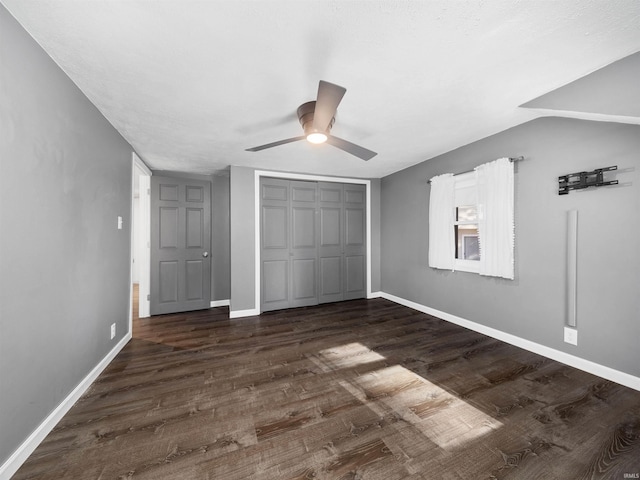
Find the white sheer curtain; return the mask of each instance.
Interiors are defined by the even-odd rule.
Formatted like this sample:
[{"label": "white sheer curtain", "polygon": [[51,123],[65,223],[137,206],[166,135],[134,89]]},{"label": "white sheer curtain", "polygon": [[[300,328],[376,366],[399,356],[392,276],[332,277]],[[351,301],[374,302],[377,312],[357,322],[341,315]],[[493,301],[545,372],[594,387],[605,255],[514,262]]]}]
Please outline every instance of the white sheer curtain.
[{"label": "white sheer curtain", "polygon": [[507,158],[502,158],[476,167],[479,217],[480,274],[514,279],[514,170],[513,163]]},{"label": "white sheer curtain", "polygon": [[450,270],[454,269],[455,242],[453,225],[455,208],[454,204],[455,182],[454,175],[449,173],[433,177],[430,181],[431,185],[429,209],[429,236],[428,263],[430,267]]}]

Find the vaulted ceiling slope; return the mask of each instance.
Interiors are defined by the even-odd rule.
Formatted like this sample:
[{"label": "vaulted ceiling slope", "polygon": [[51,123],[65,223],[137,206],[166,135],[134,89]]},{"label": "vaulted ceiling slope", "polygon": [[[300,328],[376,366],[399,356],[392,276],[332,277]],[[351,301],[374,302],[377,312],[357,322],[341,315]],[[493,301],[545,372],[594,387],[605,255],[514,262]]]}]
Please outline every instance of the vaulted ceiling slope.
[{"label": "vaulted ceiling slope", "polygon": [[640,124],[640,51],[613,63],[588,75],[522,105],[526,108],[532,108],[576,117],[597,120],[608,120],[629,123]]},{"label": "vaulted ceiling slope", "polygon": [[[579,0],[533,1],[494,0],[422,1],[391,0],[353,1],[230,1],[0,0],[153,169],[211,173],[233,165],[322,174],[376,178],[388,174],[550,112],[520,106],[610,64],[640,50],[640,3],[636,0]],[[338,111],[332,133],[379,153],[367,163],[329,145],[314,146],[302,141],[258,152],[246,152],[246,148],[303,134],[294,112],[301,103],[314,100],[320,79],[346,87],[347,91]]]}]

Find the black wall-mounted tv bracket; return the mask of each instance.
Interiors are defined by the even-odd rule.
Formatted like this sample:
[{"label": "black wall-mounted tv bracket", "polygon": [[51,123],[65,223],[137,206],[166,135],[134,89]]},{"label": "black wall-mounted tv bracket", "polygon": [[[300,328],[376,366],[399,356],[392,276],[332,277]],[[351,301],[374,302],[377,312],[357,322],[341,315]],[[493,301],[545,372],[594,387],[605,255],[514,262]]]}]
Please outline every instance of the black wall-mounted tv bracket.
[{"label": "black wall-mounted tv bracket", "polygon": [[565,175],[558,177],[559,185],[558,195],[566,195],[572,190],[582,189],[590,187],[597,187],[601,186],[614,185],[618,184],[618,180],[614,180],[604,181],[604,172],[607,172],[617,170],[617,166],[609,166],[611,167],[600,168],[590,172],[581,172]]}]

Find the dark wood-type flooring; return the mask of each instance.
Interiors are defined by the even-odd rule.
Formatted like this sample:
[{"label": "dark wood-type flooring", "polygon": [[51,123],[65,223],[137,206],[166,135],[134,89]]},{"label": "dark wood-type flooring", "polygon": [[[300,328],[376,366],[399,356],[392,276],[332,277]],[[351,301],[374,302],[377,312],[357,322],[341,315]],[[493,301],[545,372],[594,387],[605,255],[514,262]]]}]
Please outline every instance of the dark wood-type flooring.
[{"label": "dark wood-type flooring", "polygon": [[227,307],[184,314],[166,315],[135,321],[134,337],[15,475],[14,479],[278,479],[356,479],[379,480],[410,479],[622,479],[640,473],[640,392],[635,391],[380,298],[275,312],[230,321]]}]

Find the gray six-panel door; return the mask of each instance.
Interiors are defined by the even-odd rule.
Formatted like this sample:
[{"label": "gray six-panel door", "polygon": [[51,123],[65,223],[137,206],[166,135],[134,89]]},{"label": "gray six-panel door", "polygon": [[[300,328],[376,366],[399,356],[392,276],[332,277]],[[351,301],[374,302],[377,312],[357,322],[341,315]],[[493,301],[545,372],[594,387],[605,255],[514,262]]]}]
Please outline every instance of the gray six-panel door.
[{"label": "gray six-panel door", "polygon": [[154,176],[151,179],[151,243],[150,311],[151,315],[188,311],[209,308],[211,287],[210,241],[211,198],[210,183],[205,181]]}]

